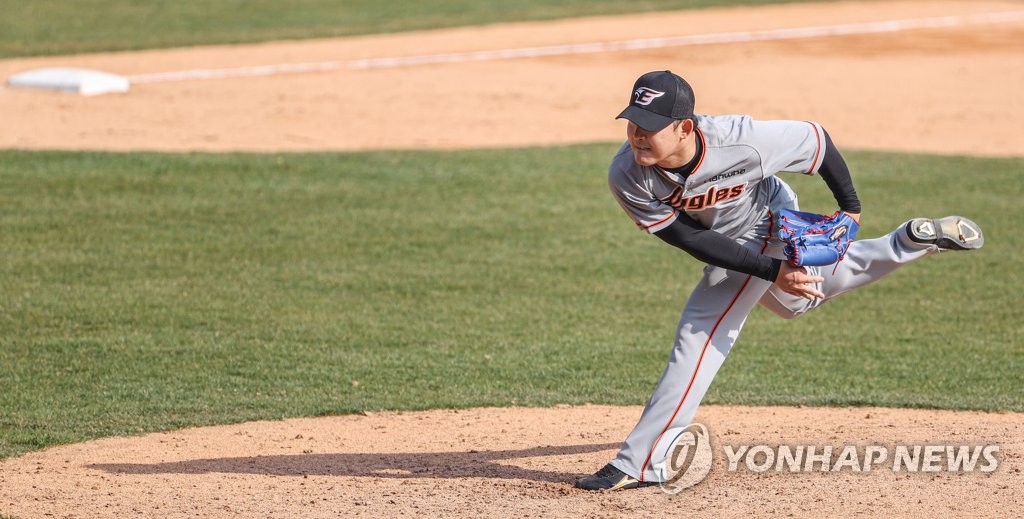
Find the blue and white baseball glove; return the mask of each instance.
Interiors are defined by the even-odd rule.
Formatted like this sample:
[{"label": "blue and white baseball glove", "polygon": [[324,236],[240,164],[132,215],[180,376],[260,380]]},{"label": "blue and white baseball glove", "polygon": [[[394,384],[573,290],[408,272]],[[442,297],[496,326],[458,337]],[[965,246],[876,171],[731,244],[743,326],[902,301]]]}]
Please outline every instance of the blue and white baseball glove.
[{"label": "blue and white baseball glove", "polygon": [[805,266],[820,266],[836,263],[844,257],[848,247],[854,239],[859,228],[859,224],[845,212],[839,211],[830,216],[813,213],[782,209],[779,213],[779,238],[786,244],[784,250],[788,263],[794,267]]}]

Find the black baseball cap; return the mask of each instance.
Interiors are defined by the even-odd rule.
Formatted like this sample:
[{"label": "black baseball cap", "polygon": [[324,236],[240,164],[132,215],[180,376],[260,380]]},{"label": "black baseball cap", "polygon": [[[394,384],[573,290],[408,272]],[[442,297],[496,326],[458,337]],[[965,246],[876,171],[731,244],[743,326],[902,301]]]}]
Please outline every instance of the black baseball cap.
[{"label": "black baseball cap", "polygon": [[674,121],[693,117],[695,100],[693,90],[683,78],[666,70],[649,72],[641,76],[634,84],[629,105],[615,119],[625,118],[645,130],[653,132],[659,131]]}]

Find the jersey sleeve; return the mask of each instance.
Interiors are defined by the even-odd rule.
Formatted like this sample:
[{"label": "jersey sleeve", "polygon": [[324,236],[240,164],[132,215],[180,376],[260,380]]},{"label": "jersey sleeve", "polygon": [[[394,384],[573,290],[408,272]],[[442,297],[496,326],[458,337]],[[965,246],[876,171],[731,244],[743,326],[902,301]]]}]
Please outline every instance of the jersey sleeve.
[{"label": "jersey sleeve", "polygon": [[649,233],[655,233],[670,225],[678,217],[674,208],[654,197],[650,190],[613,163],[609,171],[608,181],[611,192],[613,196],[622,208],[632,219],[639,228]]},{"label": "jersey sleeve", "polygon": [[826,141],[822,127],[816,123],[804,121],[779,121],[752,121],[752,136],[762,160],[763,171],[766,176],[782,172],[802,173],[809,175],[816,173],[824,160]]}]

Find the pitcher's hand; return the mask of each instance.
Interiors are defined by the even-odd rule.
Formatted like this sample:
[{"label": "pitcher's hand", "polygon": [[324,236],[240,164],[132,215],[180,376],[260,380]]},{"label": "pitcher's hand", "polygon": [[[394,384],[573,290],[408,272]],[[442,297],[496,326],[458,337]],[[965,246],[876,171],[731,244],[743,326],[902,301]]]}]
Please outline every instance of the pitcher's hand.
[{"label": "pitcher's hand", "polygon": [[774,283],[777,286],[785,292],[797,296],[812,300],[824,298],[824,294],[814,288],[813,283],[818,283],[824,281],[824,277],[809,275],[803,267],[794,267],[783,261],[781,267],[780,272]]}]

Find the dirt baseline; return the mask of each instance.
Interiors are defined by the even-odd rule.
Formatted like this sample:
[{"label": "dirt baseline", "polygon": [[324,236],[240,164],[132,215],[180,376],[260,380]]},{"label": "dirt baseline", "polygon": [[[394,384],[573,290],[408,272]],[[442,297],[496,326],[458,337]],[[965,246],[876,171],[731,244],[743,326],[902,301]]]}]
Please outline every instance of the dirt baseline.
[{"label": "dirt baseline", "polygon": [[[702,407],[696,418],[710,429],[717,458],[706,480],[676,496],[653,488],[607,494],[576,492],[570,482],[606,463],[639,417],[641,407],[580,406],[549,409],[507,408],[362,415],[252,423],[92,441],[0,461],[0,512],[24,519],[41,517],[548,517],[821,515],[1000,516],[1024,507],[1022,414],[875,409]],[[620,139],[623,126],[612,118],[625,102],[624,89],[642,72],[669,67],[682,71],[696,87],[699,113],[750,113],[760,118],[814,119],[824,124],[841,147],[1007,156],[1024,156],[1024,21],[802,39],[673,47],[633,51],[440,64],[401,68],[139,84],[129,94],[91,98],[7,88],[0,91],[0,113],[19,124],[0,125],[0,147],[30,149],[273,151],[504,147]],[[0,61],[0,78],[41,66],[78,66],[128,74],[535,47],[566,44],[1024,11],[1020,1],[923,1],[849,2],[720,9],[495,26],[356,38]],[[743,445],[898,446],[998,446],[998,468],[993,472],[892,470],[884,464],[867,471],[805,472],[730,470],[722,447]]]}]

